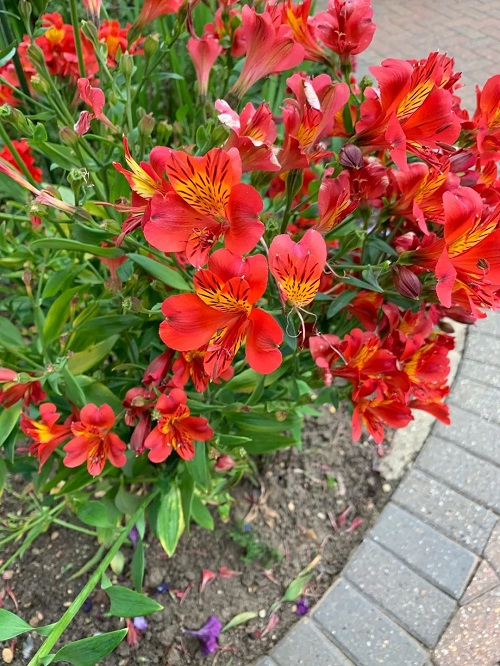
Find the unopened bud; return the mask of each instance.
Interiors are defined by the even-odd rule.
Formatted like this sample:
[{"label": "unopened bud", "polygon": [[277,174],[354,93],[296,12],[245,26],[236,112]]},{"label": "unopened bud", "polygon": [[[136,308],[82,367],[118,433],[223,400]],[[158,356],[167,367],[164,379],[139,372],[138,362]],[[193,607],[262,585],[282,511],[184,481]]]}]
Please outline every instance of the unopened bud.
[{"label": "unopened bud", "polygon": [[20,0],[18,4],[19,13],[25,24],[29,24],[30,19],[32,12],[32,7],[31,3],[27,0]]},{"label": "unopened bud", "polygon": [[450,157],[450,171],[453,173],[462,173],[467,171],[471,168],[475,166],[477,157],[472,153],[473,152],[461,150],[456,153]]},{"label": "unopened bud", "polygon": [[48,82],[38,74],[35,75],[30,78],[30,84],[35,91],[40,94],[46,94],[50,91],[50,86]]},{"label": "unopened bud", "polygon": [[132,76],[134,70],[134,66],[133,57],[128,53],[123,53],[120,58],[119,65],[119,69],[122,74],[128,79]]},{"label": "unopened bud", "polygon": [[418,300],[422,293],[422,285],[416,275],[406,266],[398,266],[393,269],[394,284],[397,290],[401,295],[409,299]]},{"label": "unopened bud", "polygon": [[146,58],[151,58],[156,52],[159,46],[158,38],[153,35],[148,35],[144,41],[143,46],[144,51]]},{"label": "unopened bud", "polygon": [[95,24],[91,21],[83,21],[81,30],[83,34],[95,47],[99,45],[98,31]]},{"label": "unopened bud", "polygon": [[87,182],[88,176],[88,171],[84,168],[74,168],[69,171],[67,176],[67,180],[72,187],[80,186]]},{"label": "unopened bud", "polygon": [[438,324],[439,329],[445,333],[448,334],[453,334],[455,330],[453,326],[448,322],[442,321],[441,320]]},{"label": "unopened bud", "polygon": [[343,146],[339,154],[339,163],[343,166],[347,168],[356,169],[362,168],[364,164],[363,158],[363,154],[360,148],[352,143],[348,143]]},{"label": "unopened bud", "polygon": [[128,312],[141,312],[143,308],[141,303],[139,299],[135,297],[127,297],[122,301],[122,305],[123,311]]},{"label": "unopened bud", "polygon": [[61,140],[64,144],[69,146],[74,145],[79,142],[78,136],[74,130],[69,127],[65,126],[59,129],[59,136]]},{"label": "unopened bud", "polygon": [[168,145],[171,136],[173,131],[173,126],[166,121],[161,121],[157,124],[156,133],[157,141],[157,145],[161,145],[163,146]]},{"label": "unopened bud", "polygon": [[35,67],[45,68],[45,59],[44,54],[41,48],[35,43],[31,43],[27,48],[26,52],[29,59]]},{"label": "unopened bud", "polygon": [[139,133],[146,137],[151,136],[155,126],[155,121],[152,113],[149,113],[144,115],[139,119],[138,126]]},{"label": "unopened bud", "polygon": [[24,115],[21,111],[7,104],[0,106],[0,122],[9,122],[25,136],[30,136],[32,133],[32,124]]},{"label": "unopened bud", "polygon": [[33,276],[31,271],[29,270],[25,270],[22,275],[22,280],[26,287],[30,289],[32,278]]}]

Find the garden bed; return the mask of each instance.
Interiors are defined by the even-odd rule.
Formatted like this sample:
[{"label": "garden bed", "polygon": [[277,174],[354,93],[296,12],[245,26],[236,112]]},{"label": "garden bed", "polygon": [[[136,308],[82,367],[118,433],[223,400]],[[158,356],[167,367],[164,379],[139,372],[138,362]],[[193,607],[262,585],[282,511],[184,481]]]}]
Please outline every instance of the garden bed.
[{"label": "garden bed", "polygon": [[[170,561],[154,538],[147,539],[145,591],[164,605],[164,610],[147,617],[149,628],[141,635],[136,646],[130,647],[125,642],[102,663],[115,666],[142,664],[210,664],[248,666],[272,647],[298,618],[295,603],[284,603],[277,611],[278,623],[261,636],[269,621],[269,612],[273,603],[279,601],[290,582],[320,554],[321,559],[313,569],[313,576],[306,590],[307,605],[312,606],[326,590],[343,567],[353,549],[376,518],[391,494],[376,472],[377,452],[372,442],[352,443],[350,420],[345,409],[334,415],[326,409],[322,417],[309,422],[305,429],[303,451],[292,450],[263,458],[256,486],[249,479],[236,488],[230,523],[223,524],[217,517],[213,534],[193,524],[190,536],[184,535],[175,555]],[[85,576],[71,582],[66,580],[92,556],[96,548],[95,541],[89,536],[55,526],[38,539],[22,560],[12,565],[6,581],[19,605],[19,615],[32,623],[46,624],[58,620],[85,582]],[[123,626],[117,618],[104,618],[107,598],[103,592],[96,591],[89,602],[64,634],[64,643]],[[225,624],[235,616],[245,612],[256,612],[257,617],[220,635],[220,650],[206,658],[201,656],[196,640],[184,634],[183,629],[198,629],[214,614]],[[242,562],[246,549],[234,541],[242,539],[264,546],[256,549],[265,557],[265,545],[278,552],[266,563],[257,560]],[[39,638],[18,637],[13,663],[20,666],[27,663],[28,646],[38,645]],[[203,568],[217,573],[222,566],[240,573],[230,578],[216,577],[199,593]],[[131,547],[125,547],[126,564],[118,582],[128,586]],[[2,514],[15,510],[11,496],[6,494]],[[3,607],[15,611],[13,600],[6,594]],[[182,603],[177,595],[189,587]],[[7,548],[2,558],[10,556]]]}]

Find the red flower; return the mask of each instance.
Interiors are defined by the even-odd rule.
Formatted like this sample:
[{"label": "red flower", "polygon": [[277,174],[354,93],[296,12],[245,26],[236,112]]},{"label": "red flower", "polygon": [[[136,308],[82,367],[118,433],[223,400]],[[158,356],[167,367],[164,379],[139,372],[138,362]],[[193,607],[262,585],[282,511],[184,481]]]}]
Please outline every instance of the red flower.
[{"label": "red flower", "polygon": [[199,348],[208,343],[204,364],[205,370],[212,379],[219,377],[231,363],[240,346],[246,338],[246,358],[253,369],[264,374],[272,372],[280,365],[282,358],[278,348],[283,338],[283,332],[273,317],[266,312],[253,306],[264,293],[267,285],[267,261],[263,255],[256,255],[245,258],[236,255],[225,249],[219,249],[210,256],[207,269],[198,271],[194,279],[196,294],[184,294],[170,297],[163,302],[162,311],[167,320],[160,325],[160,336],[167,346],[180,351],[188,351]]},{"label": "red flower", "polygon": [[432,52],[427,59],[412,63],[408,61],[392,59],[385,60],[380,67],[371,67],[370,70],[378,81],[380,93],[369,87],[365,91],[366,100],[360,107],[361,118],[356,125],[356,143],[373,149],[389,149],[392,159],[401,170],[407,170],[407,150],[428,159],[436,158],[428,149],[438,148],[437,142],[453,144],[460,132],[460,120],[453,110],[453,97],[451,92],[440,86],[448,84],[447,72],[448,58]]},{"label": "red flower", "polygon": [[39,468],[40,470],[58,445],[71,436],[71,429],[70,425],[57,425],[56,422],[60,415],[56,410],[56,406],[51,403],[44,403],[39,406],[41,421],[30,418],[23,414],[21,416],[20,426],[22,431],[34,440],[30,447],[29,451],[31,455],[38,457],[39,461]]},{"label": "red flower", "polygon": [[319,37],[327,47],[340,56],[342,61],[346,60],[352,55],[356,55],[364,51],[372,41],[376,26],[372,21],[373,11],[371,7],[371,0],[329,0],[327,11],[316,15],[314,22]]},{"label": "red flower", "polygon": [[144,235],[151,245],[165,252],[185,252],[188,260],[194,266],[204,265],[214,244],[224,235],[225,245],[232,253],[243,254],[253,249],[262,235],[264,226],[257,217],[262,208],[262,201],[257,191],[249,185],[239,182],[241,175],[241,161],[236,149],[224,150],[217,148],[210,151],[203,157],[193,157],[181,151],[169,150],[165,165],[165,170],[174,191],[165,195],[157,193],[151,202],[151,217],[144,227]]},{"label": "red flower", "polygon": [[[144,452],[144,442],[151,430],[151,413],[154,407],[156,395],[154,391],[140,387],[135,387],[128,390],[122,403],[126,410],[124,418],[125,424],[135,428],[130,439],[130,448],[138,454]],[[135,426],[137,418],[139,422]]]},{"label": "red flower", "polygon": [[86,133],[90,128],[90,123],[93,118],[100,121],[112,130],[116,132],[116,128],[102,111],[105,103],[105,98],[104,93],[100,88],[91,86],[88,78],[79,78],[77,84],[78,89],[81,99],[92,109],[92,113],[85,111],[81,112],[78,120],[74,127],[77,134],[82,135]]},{"label": "red flower", "polygon": [[131,25],[127,24],[125,28],[122,28],[117,20],[104,20],[98,30],[98,37],[100,41],[105,43],[107,47],[107,63],[108,67],[115,67],[117,63],[118,50],[122,53],[128,52],[132,54],[143,52],[138,48],[139,40],[134,41],[129,48],[128,43],[128,33]]},{"label": "red flower", "polygon": [[114,467],[123,467],[127,461],[124,452],[127,446],[116,434],[110,432],[115,422],[115,415],[111,407],[107,403],[99,407],[91,403],[82,408],[80,412],[80,420],[71,424],[71,431],[74,436],[65,446],[64,450],[67,454],[63,461],[65,466],[72,468],[80,465],[86,461],[89,474],[96,476],[102,472],[107,458]]},{"label": "red flower", "polygon": [[377,444],[382,443],[384,436],[384,425],[394,428],[402,428],[412,421],[413,417],[409,408],[399,395],[384,392],[384,383],[371,379],[363,382],[354,392],[352,397],[355,407],[352,417],[352,433],[354,441],[359,441],[362,431],[362,425],[364,425]]},{"label": "red flower", "polygon": [[291,238],[286,234],[276,236],[271,243],[269,250],[269,265],[270,271],[278,283],[283,299],[288,300],[293,307],[301,308],[309,304],[318,292],[327,257],[327,248],[323,237],[316,231],[309,229],[298,243],[293,242]]},{"label": "red flower", "polygon": [[259,80],[270,74],[284,71],[292,68],[301,63],[305,56],[304,48],[294,40],[293,33],[288,25],[276,25],[269,11],[260,14],[245,4],[242,9],[242,23],[241,30],[246,43],[246,56],[240,75],[228,94],[240,98]]},{"label": "red flower", "polygon": [[147,386],[153,384],[158,387],[161,384],[172,367],[172,363],[174,354],[173,350],[166,350],[152,360],[147,367],[143,376],[143,383]]},{"label": "red flower", "polygon": [[195,449],[193,441],[206,441],[212,438],[214,433],[205,418],[191,416],[189,408],[186,404],[188,398],[182,389],[174,388],[167,394],[161,395],[156,405],[156,410],[160,415],[157,425],[148,436],[145,441],[145,447],[150,449],[148,456],[151,461],[157,463],[163,462],[175,450],[182,459],[191,460],[195,454]]},{"label": "red flower", "polygon": [[319,219],[314,228],[321,233],[327,233],[349,215],[358,205],[358,201],[351,201],[350,179],[347,171],[343,171],[335,178],[325,178],[322,182],[319,190],[318,201]]},{"label": "red flower", "polygon": [[[172,367],[173,374],[172,379],[172,383],[177,387],[182,388],[191,380],[197,392],[203,393],[206,389],[210,380],[210,376],[206,373],[204,364],[207,351],[207,344],[200,349],[182,352],[175,361]],[[221,373],[220,378],[214,379],[215,383],[220,383],[220,379],[227,380],[231,379],[234,373],[234,368],[228,367],[225,371]]]},{"label": "red flower", "polygon": [[272,146],[276,138],[276,127],[272,117],[272,113],[267,103],[262,102],[257,109],[250,102],[245,106],[239,116],[225,100],[217,100],[214,107],[220,112],[218,117],[221,122],[232,130],[230,136],[224,145],[224,151],[234,147],[238,150],[242,163],[243,172],[259,170],[268,171],[277,171],[281,168]]},{"label": "red flower", "polygon": [[486,158],[498,160],[500,155],[500,73],[487,80],[482,90],[477,86],[477,107],[473,119],[477,126],[477,149],[482,158]]},{"label": "red flower", "polygon": [[183,3],[183,0],[144,0],[144,2],[139,16],[134,24],[134,28],[139,31],[140,31],[147,25],[161,16],[169,14],[176,14]]},{"label": "red flower", "polygon": [[306,0],[298,4],[293,4],[292,0],[287,0],[282,5],[282,22],[290,27],[296,42],[304,47],[305,53],[305,59],[318,62],[322,62],[326,60],[326,53],[322,46],[318,43],[318,38],[315,20],[310,17],[310,13],[312,0]]},{"label": "red flower", "polygon": [[[40,182],[42,181],[42,170],[35,165],[35,161],[28,143],[24,140],[12,140],[12,144],[19,154],[31,175],[35,181]],[[4,146],[0,151],[0,158],[1,158],[10,164],[16,169],[20,171],[19,167],[8,147]]]},{"label": "red flower", "polygon": [[18,374],[14,371],[10,369],[0,367],[0,384],[3,384],[0,389],[0,405],[7,409],[15,404],[22,399],[26,408],[31,404],[38,404],[47,398],[39,381],[33,381],[22,383],[18,382]]},{"label": "red flower", "polygon": [[102,0],[83,0],[83,3],[88,13],[89,17],[94,23],[98,24],[99,20],[100,12],[101,10]]},{"label": "red flower", "polygon": [[223,50],[218,40],[208,36],[202,36],[200,39],[192,37],[187,41],[187,49],[193,61],[196,73],[198,84],[198,93],[203,100],[206,96],[208,91],[208,85],[210,72],[217,58]]}]

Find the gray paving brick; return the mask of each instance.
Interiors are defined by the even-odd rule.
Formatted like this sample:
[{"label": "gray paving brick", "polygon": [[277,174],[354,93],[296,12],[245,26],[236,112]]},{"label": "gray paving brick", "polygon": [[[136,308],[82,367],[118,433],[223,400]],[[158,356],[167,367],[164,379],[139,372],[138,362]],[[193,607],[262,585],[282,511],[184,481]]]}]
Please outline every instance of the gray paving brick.
[{"label": "gray paving brick", "polygon": [[372,666],[380,664],[388,666],[422,666],[428,661],[428,653],[399,626],[393,622],[375,606],[343,579],[339,579],[319,605],[313,618],[331,635],[335,641],[358,666]]},{"label": "gray paving brick", "polygon": [[500,388],[500,367],[496,366],[489,366],[470,359],[462,358],[460,365],[460,373],[461,377],[478,380],[495,388]]},{"label": "gray paving brick", "polygon": [[469,453],[460,447],[431,435],[426,443],[416,462],[417,466],[430,474],[443,480],[449,485],[454,488],[500,513],[500,468]]},{"label": "gray paving brick", "polygon": [[404,479],[393,496],[393,500],[438,530],[477,554],[481,554],[496,521],[496,517],[494,513],[460,494],[419,470],[413,469]]},{"label": "gray paving brick", "polygon": [[[450,404],[450,415],[451,423],[448,427],[440,422],[436,422],[433,430],[433,434],[442,438],[456,443],[469,450],[473,453],[484,457],[499,465],[500,465],[500,426],[486,422],[478,416],[464,410],[456,405]],[[465,359],[461,361],[464,363]]]},{"label": "gray paving brick", "polygon": [[359,548],[354,557],[344,570],[344,576],[353,583],[380,606],[400,624],[428,647],[434,647],[456,608],[456,602],[412,570],[392,554],[371,540],[366,540]]},{"label": "gray paving brick", "polygon": [[470,335],[479,334],[487,334],[500,337],[500,317],[498,312],[490,312],[485,319],[479,319],[474,326],[470,326],[469,331]]},{"label": "gray paving brick", "polygon": [[275,661],[273,661],[270,657],[266,656],[258,661],[255,666],[277,666]]},{"label": "gray paving brick", "polygon": [[494,336],[475,333],[471,328],[466,342],[464,356],[469,359],[475,360],[486,365],[491,365],[500,366],[500,339]]},{"label": "gray paving brick", "polygon": [[302,665],[315,666],[353,666],[351,661],[340,652],[325,636],[309,619],[304,619],[293,627],[277,647],[272,651],[271,656],[281,666],[298,666]]},{"label": "gray paving brick", "polygon": [[372,539],[394,553],[412,568],[456,599],[462,596],[475,569],[478,559],[471,553],[416,517],[391,502],[385,508],[381,516],[370,533]]},{"label": "gray paving brick", "polygon": [[449,399],[451,403],[458,405],[469,411],[480,416],[487,421],[500,424],[500,389],[488,385],[472,379],[463,376],[459,370],[458,380],[455,384]]}]

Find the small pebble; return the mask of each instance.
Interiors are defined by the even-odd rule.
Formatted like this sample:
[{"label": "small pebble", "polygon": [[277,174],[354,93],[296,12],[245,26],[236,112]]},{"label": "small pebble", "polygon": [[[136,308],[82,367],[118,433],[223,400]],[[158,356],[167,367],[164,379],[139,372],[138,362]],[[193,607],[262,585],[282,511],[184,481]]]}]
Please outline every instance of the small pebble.
[{"label": "small pebble", "polygon": [[293,512],[295,509],[295,505],[291,500],[288,504],[288,508],[290,512]]},{"label": "small pebble", "polygon": [[261,609],[258,614],[260,619],[262,619],[266,617],[266,611],[265,609]]},{"label": "small pebble", "polygon": [[72,602],[70,601],[68,601],[63,603],[63,607],[68,608],[70,605],[71,607]]},{"label": "small pebble", "polygon": [[30,626],[35,627],[37,627],[38,626],[40,621],[38,617],[37,616],[33,616],[29,621]]},{"label": "small pebble", "polygon": [[51,541],[53,541],[57,539],[59,535],[60,534],[56,531],[55,531],[51,533],[50,537]]},{"label": "small pebble", "polygon": [[8,664],[12,663],[14,656],[13,651],[9,648],[7,647],[2,650],[2,658],[4,662]]},{"label": "small pebble", "polygon": [[317,517],[321,520],[326,520],[326,515],[322,512],[318,512],[317,515]]},{"label": "small pebble", "polygon": [[385,483],[382,485],[382,489],[384,493],[388,493],[391,492],[392,488],[391,484],[387,483]]}]

